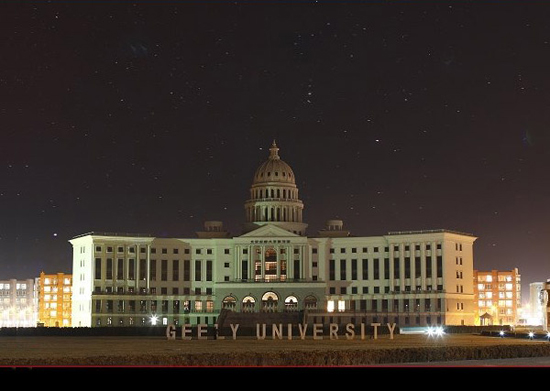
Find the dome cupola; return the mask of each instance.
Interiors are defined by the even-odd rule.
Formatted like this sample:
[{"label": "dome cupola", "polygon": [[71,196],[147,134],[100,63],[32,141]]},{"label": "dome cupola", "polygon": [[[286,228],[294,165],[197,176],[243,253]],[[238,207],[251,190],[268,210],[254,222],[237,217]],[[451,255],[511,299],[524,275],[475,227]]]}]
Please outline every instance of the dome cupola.
[{"label": "dome cupola", "polygon": [[250,191],[250,197],[245,203],[246,218],[245,233],[268,223],[278,226],[296,234],[304,235],[307,224],[302,222],[303,203],[298,197],[298,191],[295,181],[294,173],[290,166],[279,157],[279,150],[274,139],[270,149],[270,156],[256,169]]},{"label": "dome cupola", "polygon": [[289,165],[281,159],[278,153],[279,149],[276,144],[275,139],[270,148],[270,155],[268,159],[258,167],[254,175],[253,184],[256,184],[270,182],[274,182],[295,183],[294,175],[293,171]]}]

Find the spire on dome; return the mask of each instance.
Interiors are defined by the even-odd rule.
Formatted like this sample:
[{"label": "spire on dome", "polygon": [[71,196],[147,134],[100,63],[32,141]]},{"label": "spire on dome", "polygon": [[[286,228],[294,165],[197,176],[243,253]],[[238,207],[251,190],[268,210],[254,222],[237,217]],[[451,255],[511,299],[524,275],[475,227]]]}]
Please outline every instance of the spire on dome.
[{"label": "spire on dome", "polygon": [[272,145],[270,148],[270,159],[280,159],[279,155],[278,154],[279,149],[276,144],[275,140],[274,139]]}]

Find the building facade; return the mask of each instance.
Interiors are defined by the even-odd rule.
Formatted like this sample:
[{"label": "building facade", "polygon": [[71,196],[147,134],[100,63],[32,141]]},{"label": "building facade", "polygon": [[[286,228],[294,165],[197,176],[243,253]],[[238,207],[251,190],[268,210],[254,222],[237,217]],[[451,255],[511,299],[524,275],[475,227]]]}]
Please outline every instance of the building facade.
[{"label": "building facade", "polygon": [[474,292],[476,308],[476,325],[510,325],[514,326],[519,323],[521,304],[521,277],[517,268],[509,271],[500,271],[496,270],[486,271],[480,271],[474,270]]},{"label": "building facade", "polygon": [[48,274],[41,272],[38,282],[38,324],[47,327],[72,327],[71,317],[72,309],[72,276],[64,273]]},{"label": "building facade", "polygon": [[242,235],[231,237],[220,221],[208,221],[195,238],[164,238],[145,235],[92,232],[74,237],[70,240],[73,250],[73,285],[72,318],[74,327],[123,326],[143,326],[153,324],[215,324],[222,309],[244,312],[275,312],[306,311],[308,322],[337,323],[396,323],[400,326],[453,325],[474,325],[473,244],[476,239],[473,235],[445,230],[394,232],[379,236],[357,237],[344,229],[342,220],[328,220],[325,228],[312,237],[306,235],[307,224],[303,220],[304,204],[300,201],[293,170],[279,156],[277,145],[273,141],[268,159],[258,167],[254,174],[249,197],[244,203],[245,219]]},{"label": "building facade", "polygon": [[29,279],[21,280],[15,279],[0,280],[0,327],[32,327],[36,326],[37,312],[37,297],[35,287],[35,279]]}]

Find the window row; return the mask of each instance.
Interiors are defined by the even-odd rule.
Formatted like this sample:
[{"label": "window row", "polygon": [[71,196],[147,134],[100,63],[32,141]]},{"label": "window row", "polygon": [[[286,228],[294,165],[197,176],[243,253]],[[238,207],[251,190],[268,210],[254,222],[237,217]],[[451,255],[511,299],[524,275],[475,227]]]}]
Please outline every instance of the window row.
[{"label": "window row", "polygon": [[[392,293],[397,293],[401,292],[410,293],[408,292],[425,293],[434,292],[433,286],[429,284],[424,288],[420,285],[415,287],[414,291],[411,286],[407,285],[405,286],[402,292],[400,286],[395,286],[391,290],[389,286],[383,287],[383,293],[387,294]],[[351,294],[359,294],[359,287],[352,287],[349,290],[348,287],[339,287],[338,293],[336,287],[329,287],[329,294],[349,294],[351,291]],[[378,294],[382,293],[381,287],[375,286],[371,291],[370,287],[361,287],[361,294]],[[439,292],[443,291],[443,285],[437,284],[435,291]]]},{"label": "window row", "polygon": [[[195,254],[213,254],[214,249],[210,248],[203,249],[202,248],[195,248]],[[131,245],[126,247],[128,253],[132,254],[136,252],[136,245]],[[125,246],[116,246],[117,253],[125,253]],[[103,246],[95,245],[95,253],[101,253],[103,250]],[[106,253],[113,253],[114,246],[106,246]],[[140,246],[140,254],[146,254],[147,250],[145,246]],[[172,248],[171,254],[180,254],[180,249],[178,248]],[[157,247],[150,247],[150,254],[157,254]],[[168,248],[161,248],[160,251],[161,254],[168,254]],[[183,251],[184,254],[190,254],[190,248],[184,248]],[[228,248],[223,249],[224,254],[230,254],[230,249]]]},{"label": "window row", "polygon": [[[424,263],[420,257],[415,257],[414,262],[414,269],[411,257],[405,257],[402,263],[400,258],[394,258],[392,263],[389,258],[380,259],[376,258],[372,260],[372,270],[369,269],[369,259],[362,259],[360,263],[358,259],[351,259],[351,266],[348,275],[347,260],[343,259],[339,260],[339,280],[348,280],[348,276],[350,280],[376,280],[380,279],[382,274],[384,279],[390,279],[390,274],[393,279],[408,278],[419,278],[423,276],[427,278],[431,277],[435,274],[436,277],[441,278],[443,273],[443,261],[442,256],[437,256],[435,265],[433,262],[433,257],[427,256]],[[336,260],[332,259],[329,262],[329,280],[333,281],[336,280]],[[400,275],[403,271],[403,276]]]},{"label": "window row", "polygon": [[186,314],[193,312],[214,312],[214,300],[208,300],[204,301],[200,300],[138,300],[104,300],[98,299],[93,302],[94,313],[161,313],[166,314],[168,313],[177,314],[181,313]]},{"label": "window row", "polygon": [[[194,274],[194,281],[212,281],[213,277],[213,260],[208,260],[204,261],[200,260],[195,260],[193,270],[191,270],[192,261],[184,259],[182,268],[180,268],[180,260],[173,260],[170,262],[167,260],[159,260],[151,259],[148,266],[146,259],[139,259],[139,265],[136,265],[136,260],[119,258],[115,261],[111,258],[104,259],[100,258],[95,258],[95,279],[118,280],[135,280],[136,276],[140,280],[144,280],[148,277],[150,281],[169,281],[181,281],[190,281],[192,271]],[[203,262],[206,266],[203,274]],[[135,266],[140,266],[137,270]],[[146,274],[149,269],[149,275]]]},{"label": "window row", "polygon": [[[417,243],[414,247],[414,251],[421,251],[421,245]],[[376,253],[380,252],[380,247],[376,246],[372,248],[372,252]],[[343,254],[347,252],[348,248],[345,247],[341,247],[339,253]],[[404,251],[411,251],[411,246],[409,245],[403,245]],[[393,245],[393,251],[400,251],[400,245]],[[368,247],[362,247],[362,252],[367,253],[371,252]],[[425,250],[431,250],[432,248],[430,243],[424,245]],[[352,247],[350,249],[351,253],[357,253],[358,248]],[[384,247],[384,252],[390,252],[390,247],[389,246]],[[336,248],[330,248],[329,252],[332,254],[336,252]],[[438,249],[442,249],[442,245],[437,243],[436,248]],[[314,253],[316,253],[316,249],[314,247]]]}]

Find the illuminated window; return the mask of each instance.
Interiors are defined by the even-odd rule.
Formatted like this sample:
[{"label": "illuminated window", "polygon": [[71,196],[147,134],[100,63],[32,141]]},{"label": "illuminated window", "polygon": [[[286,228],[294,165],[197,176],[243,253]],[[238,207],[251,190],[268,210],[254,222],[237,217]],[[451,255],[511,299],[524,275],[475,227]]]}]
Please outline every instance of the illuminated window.
[{"label": "illuminated window", "polygon": [[214,301],[210,300],[207,300],[206,303],[206,312],[213,312],[214,310]]},{"label": "illuminated window", "polygon": [[196,312],[201,312],[202,310],[202,301],[198,300],[196,301],[195,302],[194,307]]},{"label": "illuminated window", "polygon": [[478,283],[478,290],[480,290],[480,291],[484,290],[484,284],[480,283],[479,285]]},{"label": "illuminated window", "polygon": [[485,281],[490,282],[492,282],[492,276],[490,275],[488,275],[487,274],[486,279]]},{"label": "illuminated window", "polygon": [[333,300],[329,300],[327,303],[327,312],[334,312],[335,306],[335,304]]},{"label": "illuminated window", "polygon": [[492,292],[486,292],[486,298],[488,299],[492,299],[493,297],[493,296]]},{"label": "illuminated window", "polygon": [[513,284],[511,283],[506,283],[505,285],[505,289],[509,291],[512,291],[513,289]]},{"label": "illuminated window", "polygon": [[338,303],[338,311],[341,312],[345,311],[345,301],[343,300],[339,300]]}]

